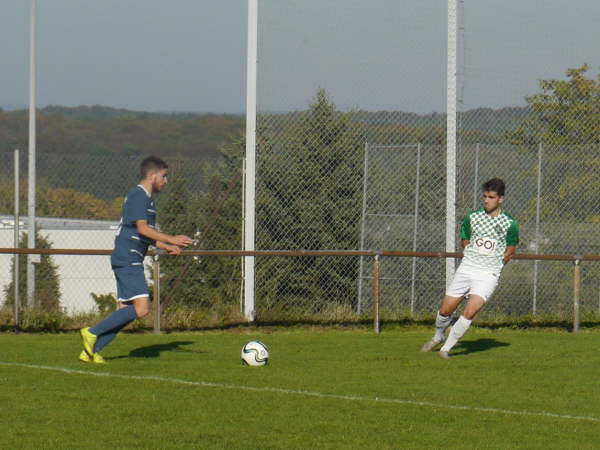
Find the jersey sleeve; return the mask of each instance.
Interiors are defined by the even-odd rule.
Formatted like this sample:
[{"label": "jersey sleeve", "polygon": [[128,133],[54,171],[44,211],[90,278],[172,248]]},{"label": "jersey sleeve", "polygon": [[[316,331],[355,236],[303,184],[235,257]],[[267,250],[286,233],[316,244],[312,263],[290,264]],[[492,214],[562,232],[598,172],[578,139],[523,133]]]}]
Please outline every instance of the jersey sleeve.
[{"label": "jersey sleeve", "polygon": [[506,240],[506,245],[509,246],[516,246],[519,242],[519,228],[518,224],[516,220],[513,220],[507,231]]},{"label": "jersey sleeve", "polygon": [[464,218],[464,219],[461,226],[460,233],[461,240],[470,240],[471,238],[471,227],[470,214],[467,214]]},{"label": "jersey sleeve", "polygon": [[128,200],[126,207],[128,208],[127,215],[127,220],[130,224],[134,225],[136,221],[141,220],[148,220],[147,205],[147,197],[144,192],[138,191],[140,192],[134,192]]}]

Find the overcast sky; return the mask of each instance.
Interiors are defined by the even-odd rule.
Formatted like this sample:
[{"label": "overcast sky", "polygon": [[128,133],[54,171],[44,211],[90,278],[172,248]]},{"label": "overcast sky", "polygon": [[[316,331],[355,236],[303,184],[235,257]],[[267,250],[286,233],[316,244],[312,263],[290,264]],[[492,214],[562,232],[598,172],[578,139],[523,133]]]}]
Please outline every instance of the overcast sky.
[{"label": "overcast sky", "polygon": [[[38,49],[38,105],[58,104],[70,106],[96,104],[152,111],[244,112],[245,108],[247,0],[38,0],[37,29]],[[446,103],[446,0],[259,0],[259,110],[280,111],[306,108],[318,87],[325,87],[341,109],[399,110],[423,113],[444,111]],[[539,78],[563,78],[566,69],[588,62],[595,77],[600,67],[600,0],[465,0],[459,3],[460,20],[459,73],[463,108],[522,105],[524,96],[537,92]],[[30,0],[2,0],[0,8],[0,105],[26,105],[28,101],[28,29]]]}]

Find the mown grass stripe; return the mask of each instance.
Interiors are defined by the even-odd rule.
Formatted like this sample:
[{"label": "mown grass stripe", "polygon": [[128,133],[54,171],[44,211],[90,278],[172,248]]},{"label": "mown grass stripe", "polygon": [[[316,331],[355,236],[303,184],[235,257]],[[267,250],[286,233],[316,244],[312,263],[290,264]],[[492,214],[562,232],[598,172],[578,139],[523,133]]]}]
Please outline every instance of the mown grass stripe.
[{"label": "mown grass stripe", "polygon": [[522,411],[497,408],[456,405],[448,405],[429,402],[377,397],[370,397],[351,395],[328,394],[319,392],[271,387],[256,387],[201,381],[192,381],[172,378],[153,376],[125,375],[106,372],[94,372],[82,370],[51,366],[6,362],[0,362],[0,366],[25,368],[60,372],[75,375],[83,375],[131,380],[140,380],[161,382],[184,385],[254,392],[264,392],[348,401],[370,402],[428,407],[435,409],[445,409],[519,416],[530,416],[593,422],[600,422],[600,417],[588,416],[568,415],[542,411]]}]

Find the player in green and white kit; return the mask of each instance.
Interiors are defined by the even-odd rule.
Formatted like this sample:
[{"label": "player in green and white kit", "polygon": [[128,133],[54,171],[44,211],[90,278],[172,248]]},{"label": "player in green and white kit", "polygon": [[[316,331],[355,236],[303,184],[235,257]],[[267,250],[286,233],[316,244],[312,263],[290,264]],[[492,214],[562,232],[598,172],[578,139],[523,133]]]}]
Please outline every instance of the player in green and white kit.
[{"label": "player in green and white kit", "polygon": [[457,342],[466,332],[475,316],[493,294],[503,267],[512,258],[519,240],[519,229],[517,221],[509,214],[501,209],[504,200],[505,184],[501,179],[495,178],[483,183],[483,208],[471,212],[466,215],[461,227],[461,237],[464,249],[464,256],[447,290],[436,318],[436,331],[434,337],[422,346],[421,351],[430,351],[444,340],[444,332],[451,322],[452,316],[464,297],[468,296],[469,300],[461,316],[452,327],[439,353],[441,357],[448,358],[448,353]]}]

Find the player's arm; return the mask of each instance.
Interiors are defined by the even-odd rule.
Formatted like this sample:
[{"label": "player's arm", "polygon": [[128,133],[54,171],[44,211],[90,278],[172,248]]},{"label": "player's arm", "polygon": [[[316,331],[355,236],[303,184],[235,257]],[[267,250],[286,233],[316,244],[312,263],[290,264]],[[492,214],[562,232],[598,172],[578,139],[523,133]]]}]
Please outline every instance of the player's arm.
[{"label": "player's arm", "polygon": [[503,260],[504,264],[507,264],[513,257],[516,251],[516,246],[507,246],[505,251]]},{"label": "player's arm", "polygon": [[519,227],[517,222],[514,219],[507,231],[506,244],[507,244],[503,260],[504,264],[507,264],[513,257],[516,251],[516,247],[519,242]]},{"label": "player's arm", "polygon": [[175,255],[179,255],[181,254],[181,250],[180,246],[167,244],[165,243],[157,240],[155,246],[160,249],[166,250],[168,254]]},{"label": "player's arm", "polygon": [[468,214],[464,217],[460,230],[460,237],[462,241],[462,243],[463,249],[467,247],[469,245],[471,237],[471,233],[470,214]]},{"label": "player's arm", "polygon": [[186,235],[179,235],[175,236],[160,232],[149,226],[146,220],[136,220],[136,228],[138,233],[157,242],[157,247],[167,249],[158,245],[159,242],[164,245],[170,244],[175,246],[186,247],[194,241]]}]

